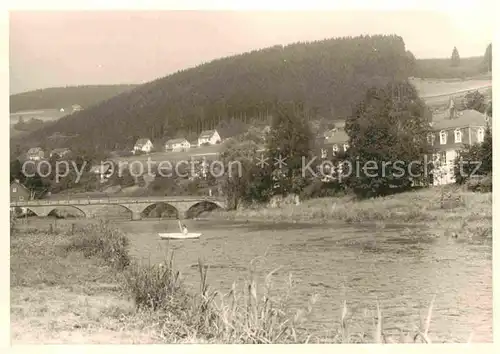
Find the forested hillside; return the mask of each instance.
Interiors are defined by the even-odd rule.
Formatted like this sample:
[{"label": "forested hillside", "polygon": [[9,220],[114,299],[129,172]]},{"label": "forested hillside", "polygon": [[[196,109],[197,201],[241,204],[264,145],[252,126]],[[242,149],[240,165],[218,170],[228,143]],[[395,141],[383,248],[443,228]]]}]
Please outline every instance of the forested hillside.
[{"label": "forested hillside", "polygon": [[119,94],[132,89],[135,85],[93,85],[89,86],[82,86],[64,87],[48,88],[16,94],[10,96],[10,113],[27,110],[54,109],[70,107],[74,104],[78,104],[85,109]]},{"label": "forested hillside", "polygon": [[[360,36],[331,39],[308,43],[298,43],[285,46],[276,46],[214,61],[161,78],[134,88],[97,105],[63,118],[51,125],[33,133],[24,140],[25,144],[38,144],[56,132],[66,135],[78,135],[71,139],[71,146],[82,148],[112,149],[131,147],[135,139],[141,136],[154,139],[173,136],[180,131],[192,134],[215,127],[220,123],[233,118],[246,122],[253,120],[266,120],[276,101],[290,101],[301,102],[308,111],[310,119],[323,117],[329,120],[341,119],[351,113],[351,108],[372,85],[385,83],[389,80],[407,78],[415,69],[415,59],[412,54],[406,51],[403,39],[398,36]],[[68,140],[59,144],[68,145]]]}]

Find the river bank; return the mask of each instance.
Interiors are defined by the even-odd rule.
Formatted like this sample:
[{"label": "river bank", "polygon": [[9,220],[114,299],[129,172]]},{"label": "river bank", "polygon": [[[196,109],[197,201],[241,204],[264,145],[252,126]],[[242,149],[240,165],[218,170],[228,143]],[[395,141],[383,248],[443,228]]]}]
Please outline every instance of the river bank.
[{"label": "river bank", "polygon": [[259,206],[231,211],[215,211],[209,214],[208,218],[244,222],[258,221],[273,222],[292,222],[327,223],[334,221],[350,223],[375,223],[381,226],[389,224],[426,225],[434,230],[437,236],[455,236],[467,239],[478,237],[492,237],[492,193],[474,193],[458,189],[433,187],[431,188],[361,201],[356,200],[350,196],[335,198],[320,198],[307,200],[298,205],[286,204],[279,207]]}]

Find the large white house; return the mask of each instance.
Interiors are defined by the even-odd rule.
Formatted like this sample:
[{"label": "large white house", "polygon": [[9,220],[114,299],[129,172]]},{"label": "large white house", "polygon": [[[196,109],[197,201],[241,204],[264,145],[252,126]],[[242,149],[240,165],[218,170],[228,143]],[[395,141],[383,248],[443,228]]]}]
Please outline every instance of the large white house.
[{"label": "large white house", "polygon": [[150,139],[144,138],[140,138],[136,143],[134,147],[134,152],[141,151],[147,153],[151,152],[152,148],[153,150],[153,145]]},{"label": "large white house", "polygon": [[459,151],[466,145],[471,145],[475,143],[480,143],[484,141],[486,129],[488,124],[486,115],[474,110],[466,110],[458,112],[454,109],[454,105],[450,105],[448,116],[432,123],[433,132],[428,136],[428,140],[434,149],[434,154],[433,159],[436,166],[433,172],[433,185],[440,185],[455,183],[454,171],[455,163]]},{"label": "large white house", "polygon": [[211,145],[218,144],[216,143],[221,142],[221,138],[217,130],[206,130],[201,133],[198,139],[198,145],[200,146],[203,144],[207,144],[207,143]]},{"label": "large white house", "polygon": [[180,138],[176,139],[172,139],[168,140],[165,144],[165,150],[180,151],[184,151],[190,148],[191,146],[190,142],[187,140],[183,138]]}]

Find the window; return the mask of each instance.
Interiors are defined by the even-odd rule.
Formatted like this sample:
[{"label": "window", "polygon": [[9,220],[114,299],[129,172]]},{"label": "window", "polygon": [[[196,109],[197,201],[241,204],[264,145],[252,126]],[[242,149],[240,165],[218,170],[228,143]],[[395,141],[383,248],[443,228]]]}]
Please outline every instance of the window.
[{"label": "window", "polygon": [[322,158],[326,158],[327,156],[327,150],[325,149],[321,149],[321,156]]},{"label": "window", "polygon": [[445,131],[441,131],[440,134],[440,144],[446,144],[447,140],[447,133]]},{"label": "window", "polygon": [[19,196],[19,201],[24,201],[24,196]]},{"label": "window", "polygon": [[430,133],[432,134],[428,134],[427,139],[427,140],[430,145],[434,145],[434,142],[435,138],[434,134]]},{"label": "window", "polygon": [[446,164],[447,163],[446,158],[446,151],[441,151],[443,152],[440,152],[439,160],[442,164]]},{"label": "window", "polygon": [[335,155],[338,151],[338,147],[335,143],[332,148],[333,154]]},{"label": "window", "polygon": [[17,187],[13,187],[12,192],[15,193],[17,192]]},{"label": "window", "polygon": [[343,147],[344,151],[348,151],[347,150],[349,147],[350,146],[346,143],[342,145],[344,146]]},{"label": "window", "polygon": [[459,128],[455,129],[454,134],[455,139],[455,143],[461,143],[462,141],[462,132]]},{"label": "window", "polygon": [[479,143],[482,143],[484,140],[484,128],[479,128],[477,132],[477,139]]}]

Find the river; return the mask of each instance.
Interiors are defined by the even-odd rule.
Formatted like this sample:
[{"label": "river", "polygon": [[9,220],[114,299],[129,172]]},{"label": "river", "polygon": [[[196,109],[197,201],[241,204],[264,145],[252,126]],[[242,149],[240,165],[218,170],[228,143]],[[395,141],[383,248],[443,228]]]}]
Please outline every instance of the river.
[{"label": "river", "polygon": [[472,342],[492,342],[492,243],[472,243],[461,240],[430,237],[425,229],[409,229],[403,226],[355,226],[347,224],[314,225],[294,223],[247,223],[203,221],[188,221],[189,231],[204,233],[200,239],[167,241],[158,239],[158,232],[178,232],[175,220],[145,220],[140,221],[114,221],[131,238],[131,253],[138,258],[157,263],[163,262],[167,249],[174,251],[175,267],[181,271],[184,283],[194,291],[198,289],[200,281],[197,265],[199,259],[209,266],[208,283],[214,289],[227,292],[235,281],[241,285],[247,276],[250,262],[256,259],[256,271],[260,285],[267,273],[281,266],[273,277],[279,290],[284,287],[290,273],[294,282],[291,305],[297,308],[307,306],[308,299],[314,294],[320,295],[305,325],[317,336],[336,329],[340,319],[342,302],[346,301],[353,326],[361,325],[365,331],[372,331],[371,319],[378,299],[384,319],[384,330],[397,334],[397,328],[412,330],[425,321],[429,305],[434,295],[435,299],[429,335],[436,342],[467,342],[473,330]]}]

